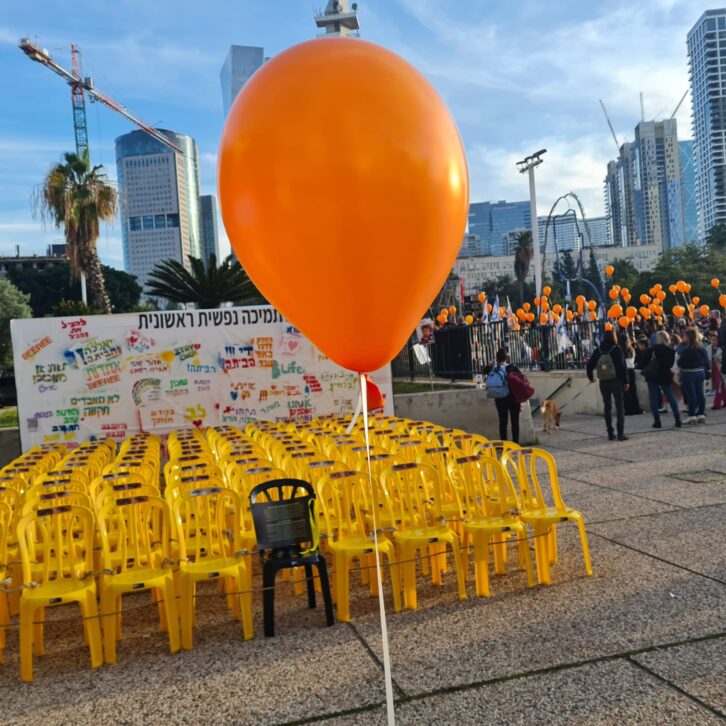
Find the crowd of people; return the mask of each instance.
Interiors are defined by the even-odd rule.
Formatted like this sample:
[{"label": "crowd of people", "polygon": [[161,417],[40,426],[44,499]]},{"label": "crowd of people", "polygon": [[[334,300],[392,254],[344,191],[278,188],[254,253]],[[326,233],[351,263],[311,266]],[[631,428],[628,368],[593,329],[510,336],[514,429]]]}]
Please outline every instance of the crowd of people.
[{"label": "crowd of people", "polygon": [[[586,370],[591,382],[597,378],[603,400],[605,421],[609,439],[627,440],[625,433],[625,416],[643,414],[638,389],[639,372],[646,385],[654,428],[662,428],[662,415],[670,408],[676,429],[681,427],[685,416],[685,424],[703,424],[706,420],[706,383],[710,384],[711,409],[726,408],[726,317],[722,317],[719,311],[711,311],[708,316],[694,316],[693,320],[666,318],[661,322],[645,320],[618,334],[615,325],[604,331],[599,344],[587,361]],[[615,429],[612,420],[613,406],[616,414]]]}]

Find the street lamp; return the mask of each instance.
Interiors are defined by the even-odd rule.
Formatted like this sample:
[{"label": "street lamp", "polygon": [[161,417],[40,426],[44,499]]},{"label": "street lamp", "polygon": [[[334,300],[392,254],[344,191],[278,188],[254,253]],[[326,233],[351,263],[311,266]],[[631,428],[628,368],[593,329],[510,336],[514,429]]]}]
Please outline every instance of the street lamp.
[{"label": "street lamp", "polygon": [[533,258],[535,269],[535,295],[539,297],[542,287],[541,251],[540,249],[535,187],[534,169],[543,162],[542,155],[546,153],[546,149],[542,149],[516,163],[520,173],[529,173],[530,203],[532,229],[533,251],[534,253]]}]

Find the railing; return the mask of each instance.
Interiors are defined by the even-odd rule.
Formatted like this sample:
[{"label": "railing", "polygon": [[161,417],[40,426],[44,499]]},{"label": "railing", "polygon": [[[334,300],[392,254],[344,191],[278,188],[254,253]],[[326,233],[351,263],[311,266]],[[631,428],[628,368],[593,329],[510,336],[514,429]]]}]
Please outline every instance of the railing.
[{"label": "railing", "polygon": [[601,337],[602,321],[590,321],[566,324],[562,326],[535,326],[518,330],[510,329],[506,321],[466,326],[449,326],[436,331],[433,338],[424,348],[423,361],[428,358],[430,362],[422,362],[415,349],[418,341],[414,335],[392,363],[393,378],[416,380],[447,379],[453,381],[472,381],[478,375],[484,375],[484,368],[494,360],[497,350],[503,348],[508,350],[511,363],[523,370],[560,370],[583,369]]}]

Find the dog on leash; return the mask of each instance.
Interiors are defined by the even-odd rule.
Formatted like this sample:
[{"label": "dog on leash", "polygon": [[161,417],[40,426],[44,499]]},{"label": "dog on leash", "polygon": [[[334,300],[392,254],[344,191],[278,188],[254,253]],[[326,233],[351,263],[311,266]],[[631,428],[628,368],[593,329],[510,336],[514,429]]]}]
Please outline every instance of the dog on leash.
[{"label": "dog on leash", "polygon": [[541,404],[540,408],[543,420],[543,432],[549,433],[559,428],[561,413],[557,404],[553,399],[546,399]]}]

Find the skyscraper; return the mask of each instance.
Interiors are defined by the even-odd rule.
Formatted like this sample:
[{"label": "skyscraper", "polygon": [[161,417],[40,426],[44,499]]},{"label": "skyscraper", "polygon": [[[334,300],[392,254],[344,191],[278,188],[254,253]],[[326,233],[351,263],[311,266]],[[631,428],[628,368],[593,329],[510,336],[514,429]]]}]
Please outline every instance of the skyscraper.
[{"label": "skyscraper", "polygon": [[641,244],[655,244],[665,250],[681,245],[683,241],[683,223],[680,157],[677,135],[677,123],[675,119],[659,121],[639,122],[635,128],[634,157],[634,191],[638,238]]},{"label": "skyscraper", "polygon": [[698,219],[699,241],[704,241],[712,226],[726,221],[726,9],[705,11],[687,35],[687,42],[690,70],[693,130],[696,160],[696,191],[698,207]]},{"label": "skyscraper", "polygon": [[531,230],[531,211],[529,201],[515,202],[511,203],[502,200],[497,202],[476,202],[470,204],[469,215],[469,234],[478,236],[480,240],[480,254],[487,255],[502,255],[507,254],[507,249],[509,233],[524,230]]},{"label": "skyscraper", "polygon": [[696,164],[694,144],[692,140],[679,141],[683,205],[684,243],[697,242],[699,238],[698,229],[697,201],[696,192]]},{"label": "skyscraper", "polygon": [[218,230],[217,229],[217,207],[215,195],[203,195],[199,197],[200,209],[200,242],[202,257],[206,264],[212,253],[219,262]]},{"label": "skyscraper", "polygon": [[115,143],[120,204],[120,219],[123,243],[124,264],[126,271],[137,276],[140,285],[145,285],[149,274],[158,262],[168,259],[174,259],[189,267],[187,256],[201,257],[199,206],[199,176],[197,146],[191,137],[162,129],[157,129],[183,149],[183,155],[174,152],[142,131],[134,131],[116,138]]},{"label": "skyscraper", "polygon": [[231,106],[239,92],[255,71],[259,69],[267,59],[264,55],[264,48],[260,47],[232,45],[223,64],[220,74],[224,114],[227,115]]},{"label": "skyscraper", "polygon": [[662,121],[639,122],[635,129],[635,141],[622,144],[617,160],[609,162],[605,182],[605,198],[607,214],[610,221],[613,244],[620,246],[654,245],[665,250],[682,244],[684,237],[683,187],[681,169],[681,151],[677,137],[677,126],[675,118]]}]

